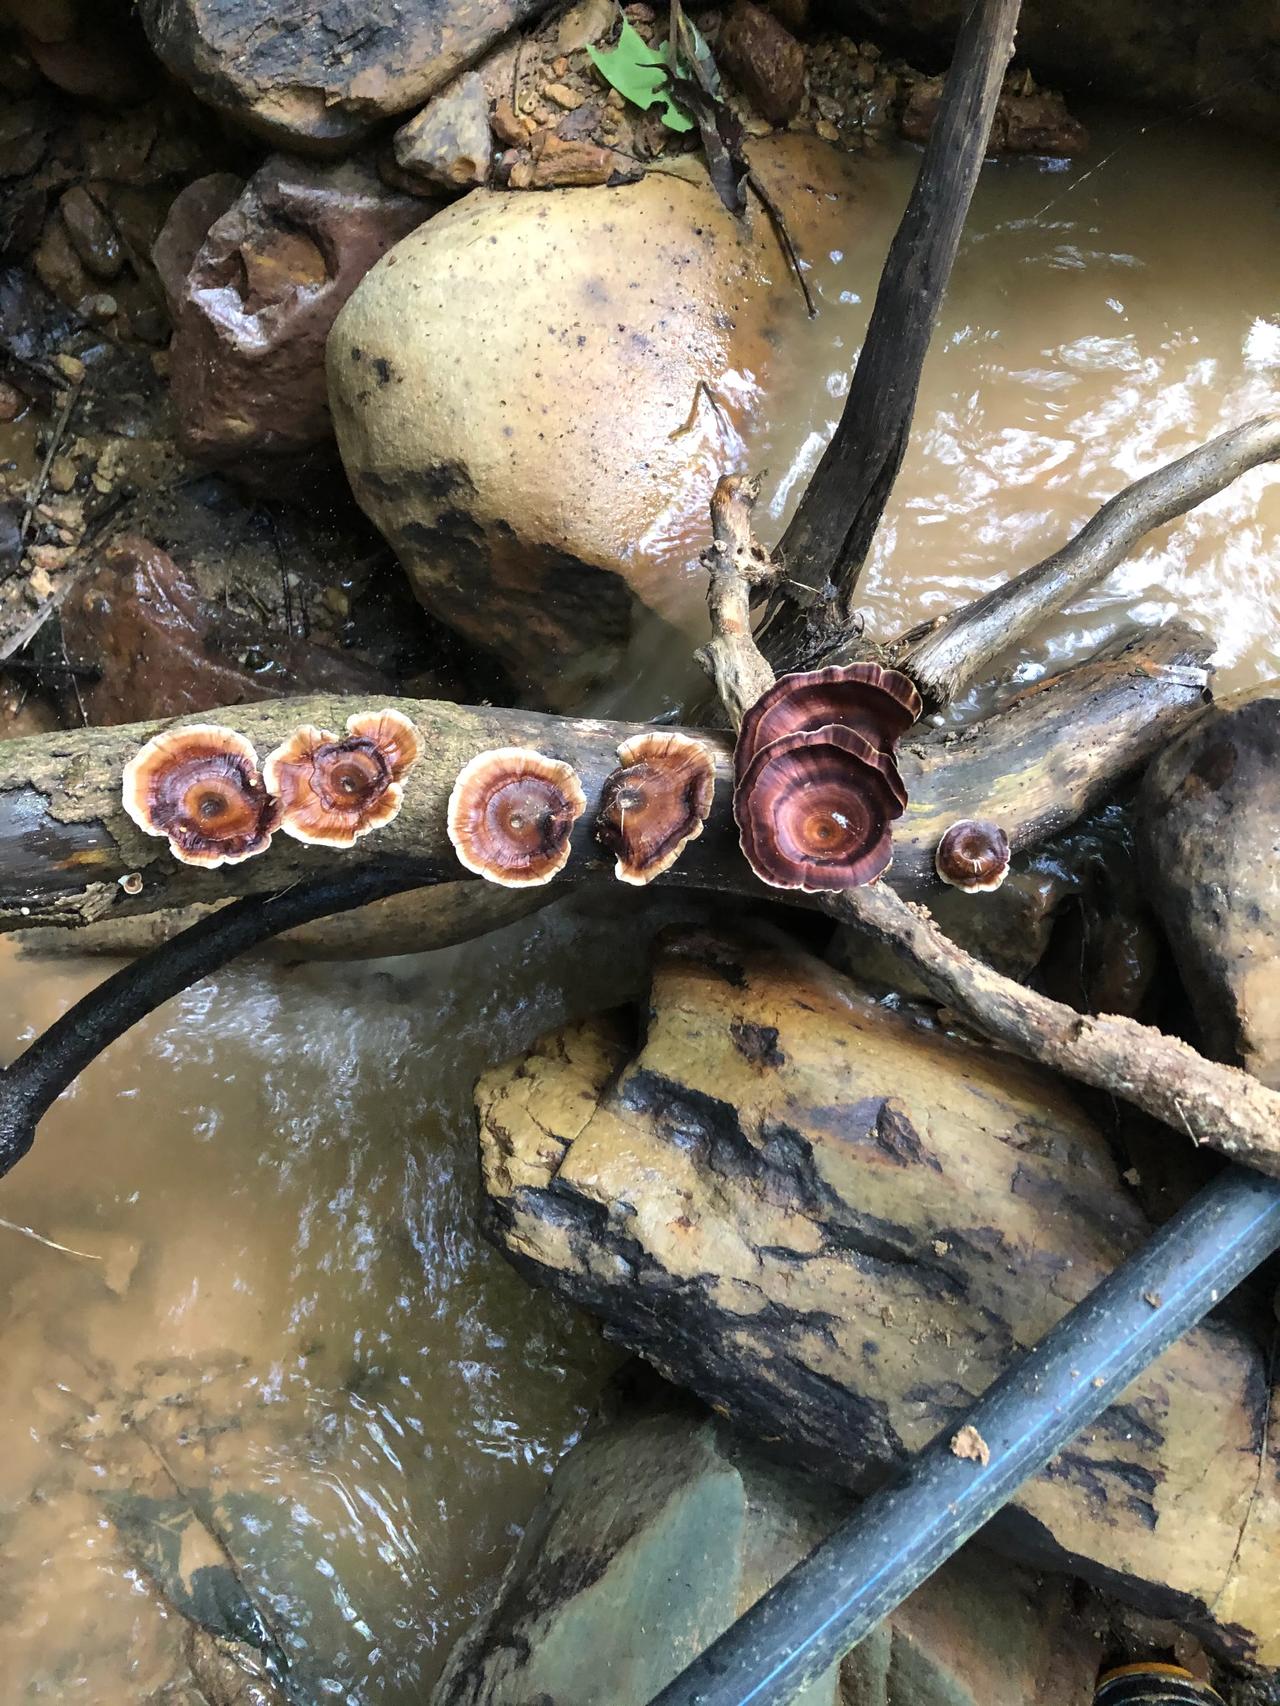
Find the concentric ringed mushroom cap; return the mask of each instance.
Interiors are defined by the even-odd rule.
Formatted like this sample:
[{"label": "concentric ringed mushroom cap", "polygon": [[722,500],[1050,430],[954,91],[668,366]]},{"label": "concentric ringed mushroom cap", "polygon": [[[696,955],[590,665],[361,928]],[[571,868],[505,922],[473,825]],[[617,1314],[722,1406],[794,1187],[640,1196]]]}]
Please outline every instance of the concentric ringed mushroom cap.
[{"label": "concentric ringed mushroom cap", "polygon": [[745,714],[735,750],[735,776],[740,779],[762,747],[784,736],[831,726],[850,728],[863,735],[878,750],[891,751],[898,738],[920,717],[923,707],[918,691],[907,675],[874,662],[861,662],[782,676]]},{"label": "concentric ringed mushroom cap", "polygon": [[892,857],[891,824],[904,810],[904,800],[891,779],[892,762],[857,731],[838,726],[784,736],[758,751],[736,791],[734,805],[742,849],[755,874],[771,886],[813,892],[839,891],[872,882],[888,868]]},{"label": "concentric ringed mushroom cap", "polygon": [[935,854],[935,869],[940,879],[949,885],[970,893],[993,893],[1004,881],[1010,866],[1010,846],[1006,833],[993,820],[965,819],[952,824],[943,835]]},{"label": "concentric ringed mushroom cap", "polygon": [[404,796],[402,780],[420,756],[424,745],[413,722],[393,710],[353,715],[348,721],[344,739],[311,725],[303,725],[270,754],[262,770],[267,789],[281,801],[281,830],[304,844],[340,848],[351,847],[359,837],[390,823],[398,815]]},{"label": "concentric ringed mushroom cap", "polygon": [[596,836],[615,856],[615,877],[629,884],[644,885],[673,866],[690,840],[700,836],[714,796],[714,763],[706,748],[698,740],[678,732],[646,732],[623,743],[618,749],[620,764],[603,786]]},{"label": "concentric ringed mushroom cap", "polygon": [[257,753],[251,743],[236,731],[221,726],[196,724],[168,730],[149,741],[123,769],[122,803],[127,814],[145,834],[168,839],[173,856],[183,863],[211,869],[242,862],[267,850],[279,821],[279,807],[259,776]]},{"label": "concentric ringed mushroom cap", "polygon": [[573,825],[586,809],[586,797],[573,767],[531,749],[506,747],[482,753],[465,765],[457,777],[448,805],[448,834],[462,865],[478,876],[507,887],[537,886],[551,881],[568,861]]}]

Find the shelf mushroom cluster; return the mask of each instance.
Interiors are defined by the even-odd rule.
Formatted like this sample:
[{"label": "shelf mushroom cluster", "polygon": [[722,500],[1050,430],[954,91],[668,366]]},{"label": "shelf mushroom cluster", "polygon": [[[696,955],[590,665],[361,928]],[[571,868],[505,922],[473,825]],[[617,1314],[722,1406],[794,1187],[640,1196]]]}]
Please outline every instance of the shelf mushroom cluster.
[{"label": "shelf mushroom cluster", "polygon": [[896,742],[921,715],[922,703],[914,684],[902,673],[871,661],[783,676],[746,713],[735,750],[734,812],[743,851],[755,874],[771,886],[808,892],[834,892],[872,882],[888,868],[892,855],[891,825],[906,808],[907,796],[895,759]]},{"label": "shelf mushroom cluster", "polygon": [[[453,787],[448,808],[448,834],[461,863],[475,874],[506,887],[538,886],[552,881],[569,860],[571,832],[588,805],[581,782],[570,765],[528,748],[506,747],[482,753],[463,767]],[[617,879],[641,886],[672,867],[689,841],[699,835],[710,812],[714,790],[714,766],[710,753],[697,739],[677,732],[648,731],[625,741],[618,749],[619,765],[604,782],[594,834],[614,857]]]},{"label": "shelf mushroom cluster", "polygon": [[174,857],[186,864],[212,869],[240,863],[267,851],[277,830],[314,847],[349,848],[362,836],[391,822],[402,807],[405,778],[424,750],[415,724],[399,713],[388,709],[349,717],[344,737],[305,724],[271,753],[260,768],[254,745],[235,730],[212,724],[189,725],[168,730],[149,741],[124,768],[122,805],[133,822],[148,835],[167,838]]}]

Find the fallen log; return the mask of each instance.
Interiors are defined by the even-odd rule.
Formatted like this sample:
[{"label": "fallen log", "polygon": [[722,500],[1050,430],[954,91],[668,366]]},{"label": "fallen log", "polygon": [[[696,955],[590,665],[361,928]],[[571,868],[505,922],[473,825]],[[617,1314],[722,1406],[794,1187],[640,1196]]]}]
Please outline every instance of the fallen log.
[{"label": "fallen log", "polygon": [[[454,859],[446,834],[446,803],[456,775],[466,761],[490,747],[527,744],[574,765],[582,780],[590,808],[577,827],[568,877],[612,870],[612,860],[593,838],[593,815],[620,743],[646,726],[423,701],[391,701],[420,727],[427,752],[409,778],[404,808],[394,823],[345,852],[329,853],[277,836],[269,853],[233,867],[203,873],[175,862],[163,841],[141,835],[121,807],[120,780],[125,763],[164,723],[61,732],[0,743],[0,930],[93,923],[245,894],[275,892],[304,877],[355,872],[383,858]],[[912,805],[895,836],[894,882],[911,895],[933,888],[933,849],[947,823],[959,815],[998,815],[1017,849],[1031,848],[1087,811],[1203,708],[1202,673],[1209,642],[1180,624],[1171,624],[1030,688],[964,732],[927,732],[902,753]],[[767,896],[741,859],[729,804],[730,744],[724,733],[701,734],[716,756],[720,782],[708,827],[665,880]],[[214,711],[202,715],[246,735],[263,756],[302,722],[340,728],[348,715],[383,702],[308,697]],[[126,894],[120,879],[141,875],[141,892]]]},{"label": "fallen log", "polygon": [[[705,933],[671,939],[657,957],[646,1031],[639,1047],[617,1019],[561,1030],[519,1061],[487,1074],[476,1091],[490,1232],[520,1270],[601,1316],[609,1333],[744,1428],[855,1490],[863,1490],[923,1445],[1145,1238],[1149,1226],[1118,1179],[1105,1142],[1061,1085],[1043,1073],[885,1010],[807,955]],[[1268,1441],[1266,1359],[1244,1333],[1217,1321],[1191,1332],[1023,1492],[989,1537],[1032,1559],[1070,1569],[1192,1627],[1221,1654],[1280,1663],[1280,1584],[1268,1561],[1280,1514],[1277,1444]]]}]

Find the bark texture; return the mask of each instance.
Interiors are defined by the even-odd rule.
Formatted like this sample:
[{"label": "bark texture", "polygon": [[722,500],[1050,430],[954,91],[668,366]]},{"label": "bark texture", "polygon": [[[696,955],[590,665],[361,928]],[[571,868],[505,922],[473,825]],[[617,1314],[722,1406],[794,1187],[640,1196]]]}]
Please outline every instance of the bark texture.
[{"label": "bark texture", "polygon": [[[619,1022],[597,1021],[552,1035],[523,1060],[487,1074],[476,1092],[492,1234],[523,1271],[600,1314],[611,1334],[738,1423],[848,1486],[862,1489],[930,1439],[1142,1240],[1149,1227],[1117,1177],[1105,1143],[1064,1089],[1042,1073],[868,1003],[839,975],[795,952],[704,934],[672,939],[657,960],[646,1036],[638,1047]],[[1021,1494],[999,1525],[1004,1542],[1187,1621],[1224,1653],[1280,1661],[1280,1586],[1271,1565],[1280,1536],[1275,1449],[1264,1464],[1267,1379],[1263,1354],[1239,1331],[1215,1322],[1190,1333]]]}]

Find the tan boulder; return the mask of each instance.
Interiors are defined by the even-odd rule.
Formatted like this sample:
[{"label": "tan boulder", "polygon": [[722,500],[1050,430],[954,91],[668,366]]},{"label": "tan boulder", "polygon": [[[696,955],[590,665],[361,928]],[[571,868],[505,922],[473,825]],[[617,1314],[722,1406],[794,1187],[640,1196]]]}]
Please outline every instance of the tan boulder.
[{"label": "tan boulder", "polygon": [[[539,194],[475,191],[405,239],[367,274],[336,320],[328,345],[329,395],[341,451],[358,500],[393,544],[428,609],[499,656],[521,688],[562,707],[607,670],[631,631],[633,599],[670,620],[686,616],[702,596],[694,561],[707,536],[706,507],[713,481],[741,455],[739,427],[812,329],[768,218],[756,200],[741,223],[720,205],[698,160],[689,160],[687,176],[654,170],[635,184]],[[856,170],[847,157],[810,137],[782,136],[757,145],[752,158],[783,211],[800,253],[813,256],[851,239]]]}]

